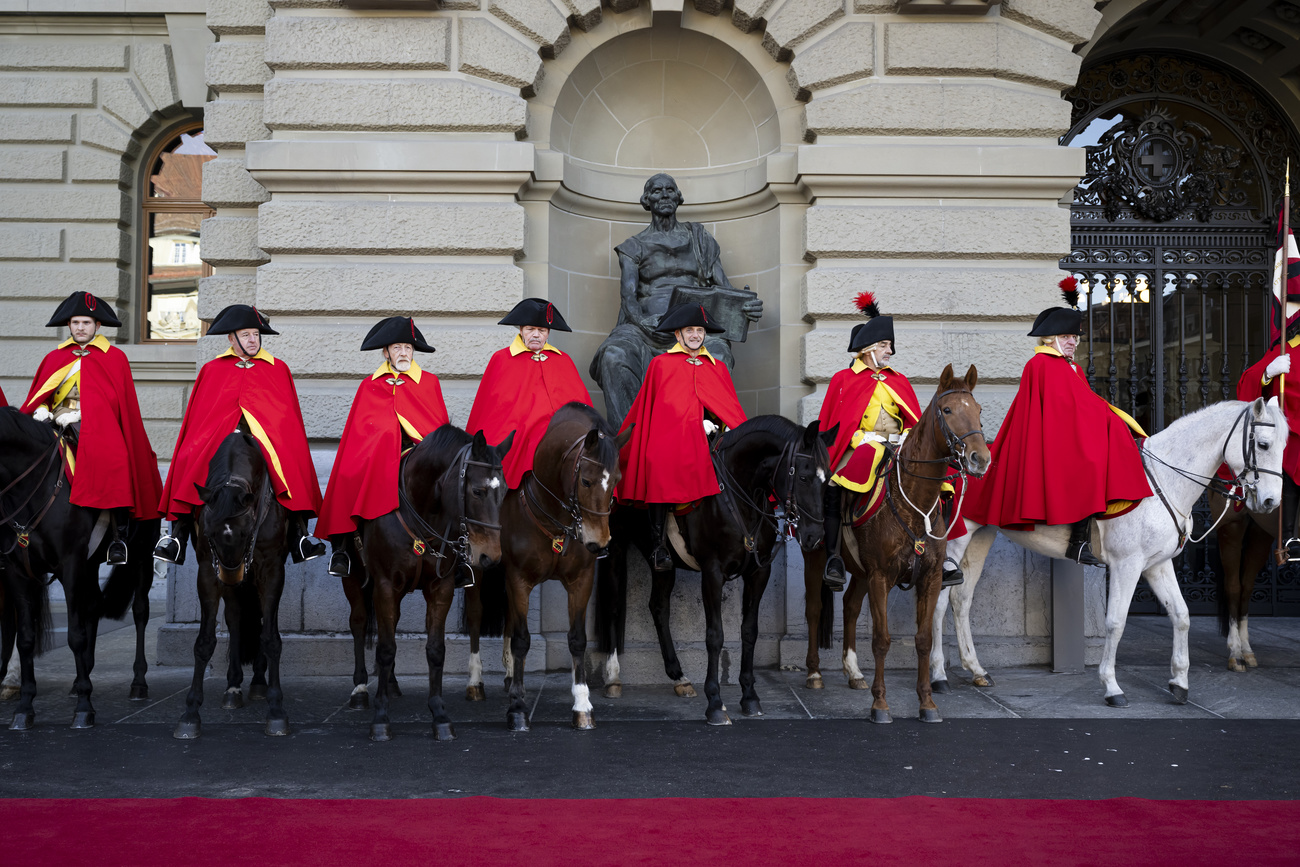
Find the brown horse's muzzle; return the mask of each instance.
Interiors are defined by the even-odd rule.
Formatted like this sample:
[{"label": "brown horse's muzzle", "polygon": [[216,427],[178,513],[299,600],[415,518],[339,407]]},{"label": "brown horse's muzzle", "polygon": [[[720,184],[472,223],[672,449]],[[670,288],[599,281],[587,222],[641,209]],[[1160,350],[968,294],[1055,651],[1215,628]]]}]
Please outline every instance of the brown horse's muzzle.
[{"label": "brown horse's muzzle", "polygon": [[468,531],[468,537],[471,563],[476,562],[481,568],[487,568],[495,565],[500,562],[502,554],[501,547],[500,532],[480,529]]},{"label": "brown horse's muzzle", "polygon": [[220,581],[227,586],[237,586],[241,584],[245,577],[245,567],[242,561],[235,569],[227,568],[218,561],[217,564],[217,574]]}]

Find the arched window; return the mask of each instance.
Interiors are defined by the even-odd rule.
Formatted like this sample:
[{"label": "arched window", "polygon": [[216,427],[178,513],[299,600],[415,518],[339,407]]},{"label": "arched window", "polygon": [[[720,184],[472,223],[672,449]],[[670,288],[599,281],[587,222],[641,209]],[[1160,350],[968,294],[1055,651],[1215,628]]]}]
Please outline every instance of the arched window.
[{"label": "arched window", "polygon": [[136,334],[141,343],[197,340],[203,327],[197,309],[198,282],[212,271],[200,258],[199,231],[201,221],[215,213],[202,202],[202,165],[217,155],[204,143],[202,124],[197,121],[174,130],[162,137],[148,155],[145,194],[142,198],[143,220],[139,317]]}]

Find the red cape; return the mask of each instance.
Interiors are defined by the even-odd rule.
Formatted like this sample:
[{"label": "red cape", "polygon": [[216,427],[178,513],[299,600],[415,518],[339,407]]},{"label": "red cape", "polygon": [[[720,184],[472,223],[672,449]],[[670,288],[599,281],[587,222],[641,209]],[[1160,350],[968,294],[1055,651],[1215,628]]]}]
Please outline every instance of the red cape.
[{"label": "red cape", "polygon": [[[849,446],[853,434],[860,428],[865,411],[878,386],[883,382],[874,378],[869,367],[855,373],[851,367],[837,372],[830,382],[819,416],[821,432],[827,431],[839,424],[836,441],[830,450],[830,466],[835,468]],[[882,371],[884,377],[883,384],[887,385],[898,399],[905,421],[903,428],[911,427],[919,421],[921,408],[909,380],[902,374],[889,367]]]},{"label": "red cape", "polygon": [[159,507],[171,521],[202,503],[195,486],[206,484],[211,458],[225,437],[235,430],[245,413],[256,423],[253,433],[272,472],[273,488],[280,503],[291,511],[319,512],[321,496],[306,437],[302,415],[291,372],[286,364],[262,350],[247,369],[238,367],[234,354],[223,355],[205,364],[194,383]]},{"label": "red cape", "polygon": [[525,473],[532,469],[534,453],[554,413],[565,404],[575,401],[592,406],[590,396],[573,362],[568,356],[549,346],[543,351],[546,361],[535,362],[527,349],[514,354],[511,345],[494,353],[480,383],[466,428],[470,435],[481,431],[490,443],[499,443],[513,430],[517,434],[503,464],[508,488],[518,488]]},{"label": "red cape", "polygon": [[[104,343],[103,348],[92,344],[86,355],[80,357],[80,397],[81,425],[70,494],[71,503],[88,508],[130,507],[133,517],[145,519],[158,517],[158,497],[162,486],[156,457],[144,429],[129,362],[122,350]],[[51,351],[41,362],[21,412],[30,414],[47,400],[64,378],[65,372],[78,358],[72,351],[78,347],[70,343]]]},{"label": "red cape", "polygon": [[374,519],[398,508],[398,476],[402,443],[402,426],[399,416],[411,426],[420,439],[449,421],[438,377],[414,364],[412,370],[395,378],[386,364],[359,385],[341,438],[315,532],[318,537],[354,532],[358,519]]},{"label": "red cape", "polygon": [[[1292,373],[1288,374],[1282,406],[1291,428],[1284,451],[1283,470],[1294,481],[1300,482],[1300,405],[1300,347],[1289,347],[1288,351],[1292,364]],[[1245,401],[1252,401],[1261,397],[1270,398],[1278,394],[1281,378],[1276,378],[1266,385],[1262,382],[1267,364],[1280,355],[1280,347],[1275,345],[1260,360],[1243,372],[1237,388],[1237,399]]]},{"label": "red cape", "polygon": [[981,524],[1028,530],[1033,524],[1066,525],[1106,510],[1108,503],[1121,500],[1136,501],[1151,495],[1138,448],[1128,427],[1107,402],[1090,389],[1083,371],[1054,352],[1039,352],[1026,364],[1017,394],[991,448],[992,465],[984,477],[969,479],[963,517]]},{"label": "red cape", "polygon": [[7,406],[9,405],[5,396],[2,389],[0,389],[0,406]]},{"label": "red cape", "polygon": [[703,427],[705,408],[732,429],[746,420],[726,365],[701,354],[695,366],[685,352],[670,352],[654,357],[647,369],[644,380],[619,432],[635,424],[635,430],[619,456],[623,475],[617,494],[620,500],[649,503],[688,503],[720,492]]}]

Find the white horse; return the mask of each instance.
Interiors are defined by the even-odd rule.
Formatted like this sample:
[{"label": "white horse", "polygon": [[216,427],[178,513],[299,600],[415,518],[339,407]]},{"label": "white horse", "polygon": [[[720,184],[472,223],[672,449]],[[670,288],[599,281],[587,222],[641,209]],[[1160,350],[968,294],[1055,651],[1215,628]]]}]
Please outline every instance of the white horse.
[{"label": "white horse", "polygon": [[[1099,672],[1107,703],[1114,708],[1128,705],[1115,677],[1116,652],[1139,576],[1144,576],[1173,623],[1173,651],[1169,689],[1180,705],[1188,697],[1188,609],[1179,588],[1171,560],[1180,551],[1192,529],[1191,510],[1221,463],[1226,462],[1246,488],[1249,509],[1271,511],[1281,502],[1281,461],[1290,428],[1275,398],[1267,402],[1224,401],[1181,418],[1145,442],[1144,464],[1154,494],[1127,514],[1093,524],[1093,553],[1110,568],[1105,644]],[[975,686],[992,686],[992,680],[977,658],[970,627],[970,603],[991,546],[998,532],[1025,548],[1052,558],[1064,558],[1070,532],[1069,525],[1041,526],[1030,532],[979,525],[967,519],[968,535],[948,542],[948,555],[961,563],[966,582],[941,592],[933,622],[933,643],[930,660],[932,689],[939,694],[948,692],[942,630],[950,593],[962,666],[973,673]]]}]

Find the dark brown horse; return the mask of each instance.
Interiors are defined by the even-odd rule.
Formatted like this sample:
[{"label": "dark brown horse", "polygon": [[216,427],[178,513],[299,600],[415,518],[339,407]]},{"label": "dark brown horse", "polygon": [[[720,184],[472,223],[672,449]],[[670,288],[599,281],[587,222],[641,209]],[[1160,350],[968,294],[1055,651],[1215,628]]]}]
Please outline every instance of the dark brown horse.
[{"label": "dark brown horse", "polygon": [[[674,519],[693,562],[688,564],[674,549],[674,569],[652,573],[650,605],[667,674],[679,696],[692,697],[696,693],[683,672],[671,635],[669,606],[678,567],[701,571],[708,660],[705,689],[708,702],[705,717],[710,726],[731,724],[721,698],[719,668],[723,642],[722,597],[725,580],[743,579],[740,683],[742,713],[747,716],[762,715],[753,669],[760,600],[770,577],[773,559],[787,529],[806,551],[822,544],[823,487],[830,474],[827,442],[833,442],[834,430],[820,435],[817,421],[805,428],[777,415],[756,416],[723,435],[715,450],[715,464],[723,492],[705,499],[689,514]],[[610,655],[605,674],[607,696],[619,695],[617,652],[621,651],[626,607],[626,549],[635,544],[650,563],[651,540],[644,510],[620,508],[614,516],[610,554],[599,571],[598,634]],[[780,526],[776,512],[779,504],[787,526]]]},{"label": "dark brown horse", "polygon": [[248,697],[267,700],[266,735],[285,736],[290,731],[280,683],[279,668],[282,643],[278,627],[278,610],[284,584],[285,559],[289,550],[287,513],[275,497],[270,475],[258,444],[248,433],[237,431],[225,438],[210,461],[206,484],[197,488],[203,504],[194,511],[195,547],[198,564],[197,589],[201,611],[200,630],[195,642],[195,666],[185,710],[172,735],[179,739],[199,738],[201,731],[200,708],[204,699],[203,678],[216,646],[216,622],[219,603],[224,602],[229,641],[227,684],[222,703],[223,710],[243,707],[242,683],[245,664],[254,668]]},{"label": "dark brown horse", "polygon": [[[872,646],[875,668],[871,689],[874,697],[870,720],[884,724],[892,721],[885,695],[884,662],[891,642],[887,613],[888,590],[897,585],[916,587],[919,718],[924,722],[942,721],[932,698],[928,662],[932,640],[931,623],[941,584],[941,572],[946,553],[947,524],[940,508],[941,489],[950,466],[979,477],[988,469],[991,458],[980,424],[980,407],[970,394],[977,383],[977,370],[972,364],[964,379],[956,379],[949,364],[941,374],[936,394],[891,461],[882,463],[880,473],[886,477],[885,504],[859,528],[846,521],[843,526],[845,560],[852,577],[844,595],[843,665],[851,688],[864,690],[868,683],[858,667],[856,648],[856,625],[864,596],[868,597],[872,621]],[[807,686],[821,688],[818,642],[829,647],[828,612],[822,612],[828,600],[822,591],[821,570],[810,557],[805,569],[805,600],[809,634]]]},{"label": "dark brown horse", "polygon": [[[610,543],[609,519],[614,493],[620,480],[619,451],[631,436],[631,429],[618,435],[591,406],[572,402],[557,410],[537,447],[531,472],[525,474],[518,488],[510,491],[501,507],[501,567],[489,570],[487,580],[504,581],[506,607],[503,655],[509,699],[507,721],[512,731],[528,731],[529,723],[523,677],[530,640],[527,618],[530,592],[544,580],[560,580],[567,593],[569,622],[568,639],[573,677],[573,727],[582,731],[594,728],[585,667],[587,607],[593,587],[597,554]],[[472,637],[471,680],[467,694],[475,698],[482,696],[481,673],[477,644],[481,606],[467,605],[467,622]]]},{"label": "dark brown horse", "polygon": [[[403,457],[399,471],[399,508],[362,525],[359,564],[354,557],[353,568],[361,567],[373,586],[368,589],[378,632],[376,655],[377,684],[370,738],[386,742],[392,735],[388,709],[396,650],[396,633],[402,597],[419,589],[426,600],[426,656],[429,667],[429,708],[433,717],[434,736],[441,741],[456,737],[442,695],[446,618],[452,602],[456,571],[468,568],[476,576],[501,558],[499,513],[506,490],[501,462],[512,444],[513,433],[495,447],[488,444],[480,432],[472,436],[450,423],[432,432]],[[354,624],[354,640],[364,688],[363,629],[360,638]],[[353,604],[353,620],[358,618],[357,605]]]},{"label": "dark brown horse", "polygon": [[1279,522],[1276,509],[1266,513],[1257,513],[1227,501],[1224,495],[1212,487],[1208,494],[1210,518],[1214,519],[1223,514],[1216,532],[1222,568],[1217,575],[1219,618],[1222,633],[1228,640],[1228,670],[1242,672],[1259,664],[1250,643],[1248,626],[1250,602],[1258,574],[1268,566]]},{"label": "dark brown horse", "polygon": [[4,586],[0,631],[9,633],[2,641],[6,649],[15,641],[19,652],[20,678],[19,702],[10,729],[27,730],[35,724],[33,704],[36,692],[33,658],[49,644],[50,617],[45,575],[53,573],[63,586],[68,610],[68,642],[78,670],[72,690],[78,699],[71,727],[84,730],[95,725],[91,680],[99,620],[123,618],[128,607],[133,609],[137,636],[131,700],[148,699],[143,635],[148,619],[148,590],[153,581],[151,546],[159,530],[159,520],[131,521],[127,529],[128,563],[113,568],[106,586],[101,590],[97,568],[103,560],[108,513],[71,504],[66,458],[72,447],[51,425],[33,420],[12,407],[0,408],[0,559],[8,561],[0,571]]}]

